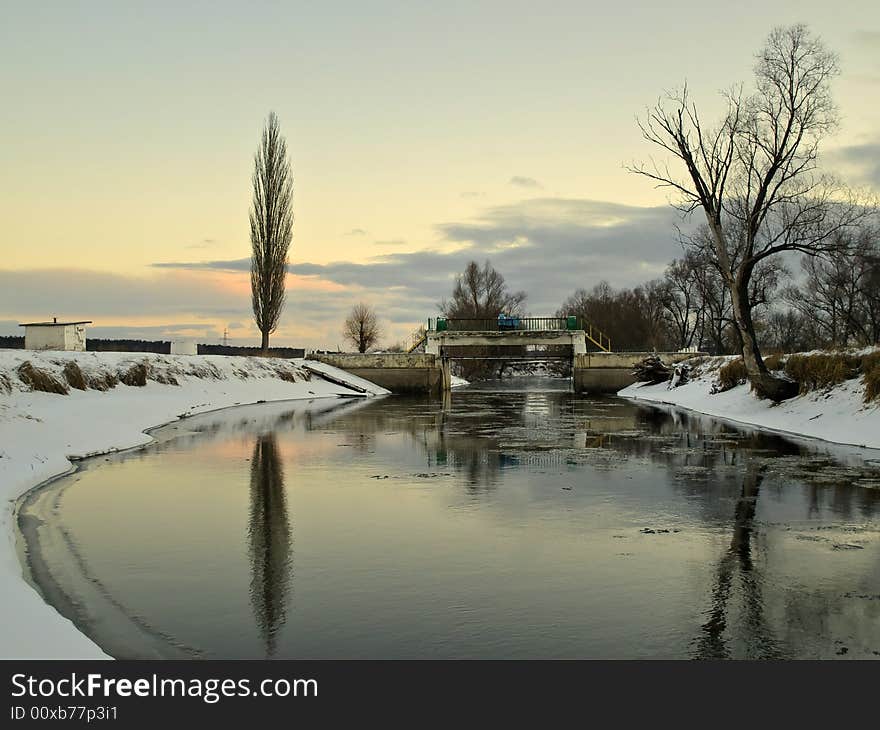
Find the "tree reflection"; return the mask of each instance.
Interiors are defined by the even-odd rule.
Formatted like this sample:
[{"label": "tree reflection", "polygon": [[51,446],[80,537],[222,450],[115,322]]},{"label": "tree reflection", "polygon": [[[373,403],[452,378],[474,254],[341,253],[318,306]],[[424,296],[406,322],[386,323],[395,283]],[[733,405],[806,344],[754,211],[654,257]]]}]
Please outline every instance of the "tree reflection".
[{"label": "tree reflection", "polygon": [[730,544],[720,561],[717,568],[708,619],[701,627],[702,632],[696,643],[695,657],[699,659],[714,659],[731,658],[732,654],[728,642],[728,630],[731,595],[734,591],[735,579],[739,573],[747,640],[756,644],[755,653],[759,658],[780,657],[779,646],[768,626],[765,618],[761,576],[755,568],[752,556],[752,535],[758,497],[767,466],[748,462],[743,480],[742,489],[735,508],[733,533]]},{"label": "tree reflection", "polygon": [[277,633],[285,622],[289,587],[289,572],[292,553],[292,537],[284,489],[284,475],[276,439],[273,433],[259,435],[255,443],[251,467],[250,492],[250,509],[248,534],[251,569],[250,598],[267,657],[275,653]]}]

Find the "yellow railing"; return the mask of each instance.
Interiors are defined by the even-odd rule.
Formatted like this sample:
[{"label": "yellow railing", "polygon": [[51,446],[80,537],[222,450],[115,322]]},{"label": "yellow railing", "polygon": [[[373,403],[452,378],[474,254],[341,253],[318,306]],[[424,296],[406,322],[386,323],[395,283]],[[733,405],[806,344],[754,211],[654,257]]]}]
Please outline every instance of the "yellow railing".
[{"label": "yellow railing", "polygon": [[607,352],[611,352],[611,342],[610,338],[597,328],[590,323],[583,322],[584,330],[588,339],[603,351]]},{"label": "yellow railing", "polygon": [[413,343],[407,351],[409,353],[413,352],[426,342],[427,334],[423,333],[419,336],[413,336]]}]

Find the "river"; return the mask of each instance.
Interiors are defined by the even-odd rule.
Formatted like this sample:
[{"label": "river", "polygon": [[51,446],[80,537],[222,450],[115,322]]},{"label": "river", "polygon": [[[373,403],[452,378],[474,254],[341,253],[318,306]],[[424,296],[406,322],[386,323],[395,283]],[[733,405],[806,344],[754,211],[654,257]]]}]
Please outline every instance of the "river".
[{"label": "river", "polygon": [[880,658],[880,452],[802,441],[611,397],[596,398],[570,393],[567,380],[517,378],[460,388],[442,400],[398,397],[258,404],[185,419],[153,432],[158,442],[144,449],[82,461],[78,471],[26,496],[19,507],[19,543],[27,575],[48,601],[109,653],[120,658]]}]

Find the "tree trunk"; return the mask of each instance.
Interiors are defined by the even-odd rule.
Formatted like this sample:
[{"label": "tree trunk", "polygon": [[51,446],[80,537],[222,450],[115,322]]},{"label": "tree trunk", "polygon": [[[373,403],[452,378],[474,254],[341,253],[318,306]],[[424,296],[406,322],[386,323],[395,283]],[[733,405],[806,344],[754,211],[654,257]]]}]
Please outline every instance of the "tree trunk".
[{"label": "tree trunk", "polygon": [[733,312],[737,330],[741,341],[743,361],[753,390],[761,398],[765,398],[778,402],[794,396],[798,391],[797,383],[773,376],[766,367],[761,356],[755,333],[748,293],[748,271],[740,270],[731,290]]},{"label": "tree trunk", "polygon": [[261,349],[261,353],[264,357],[268,355],[269,343],[269,334],[268,330],[262,332]]}]

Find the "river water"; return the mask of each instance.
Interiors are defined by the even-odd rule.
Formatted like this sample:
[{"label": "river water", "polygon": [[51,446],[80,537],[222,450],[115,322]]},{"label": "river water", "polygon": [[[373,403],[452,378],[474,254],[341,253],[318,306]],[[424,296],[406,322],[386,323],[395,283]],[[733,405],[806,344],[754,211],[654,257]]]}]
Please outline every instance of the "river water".
[{"label": "river water", "polygon": [[595,398],[570,393],[567,381],[519,378],[458,389],[442,400],[397,397],[290,402],[243,407],[183,420],[153,433],[159,442],[142,450],[85,461],[79,471],[30,494],[19,507],[20,546],[27,574],[49,602],[115,657],[307,658],[880,658],[880,453],[784,438],[677,411],[658,409],[613,397]]}]

